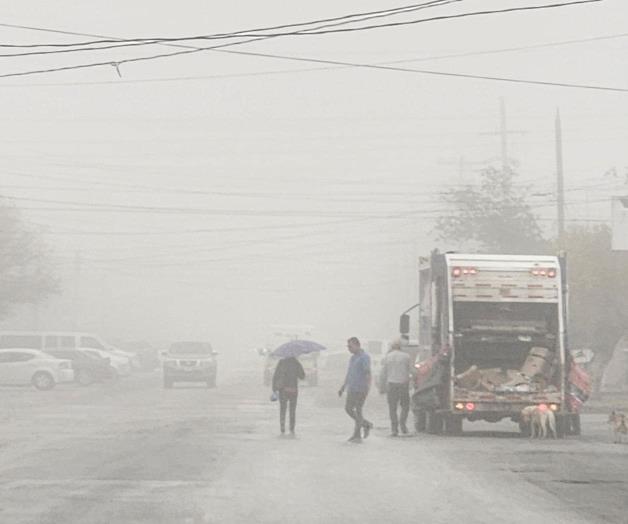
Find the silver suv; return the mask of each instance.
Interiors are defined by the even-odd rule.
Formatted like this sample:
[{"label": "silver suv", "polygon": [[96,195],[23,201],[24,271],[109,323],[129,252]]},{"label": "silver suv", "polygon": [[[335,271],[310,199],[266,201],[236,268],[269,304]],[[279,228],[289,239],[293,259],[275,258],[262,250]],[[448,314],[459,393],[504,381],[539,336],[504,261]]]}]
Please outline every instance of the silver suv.
[{"label": "silver suv", "polygon": [[217,366],[216,356],[217,354],[208,342],[176,342],[172,344],[167,352],[163,353],[163,382],[164,388],[171,388],[175,382],[204,382],[208,387],[212,388],[216,386]]}]

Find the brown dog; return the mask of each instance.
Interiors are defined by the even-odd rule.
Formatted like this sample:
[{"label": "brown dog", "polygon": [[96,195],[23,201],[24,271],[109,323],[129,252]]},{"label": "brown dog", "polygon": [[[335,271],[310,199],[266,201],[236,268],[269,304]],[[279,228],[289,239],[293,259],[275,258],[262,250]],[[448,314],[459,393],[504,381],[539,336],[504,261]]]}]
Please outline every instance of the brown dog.
[{"label": "brown dog", "polygon": [[546,406],[540,406],[532,405],[524,408],[521,412],[521,421],[525,424],[530,424],[530,438],[547,438],[549,432],[553,438],[557,438],[556,425],[556,421],[554,413]]},{"label": "brown dog", "polygon": [[612,431],[615,443],[623,443],[624,437],[628,432],[627,418],[625,414],[617,411],[612,411],[609,416],[608,423]]}]

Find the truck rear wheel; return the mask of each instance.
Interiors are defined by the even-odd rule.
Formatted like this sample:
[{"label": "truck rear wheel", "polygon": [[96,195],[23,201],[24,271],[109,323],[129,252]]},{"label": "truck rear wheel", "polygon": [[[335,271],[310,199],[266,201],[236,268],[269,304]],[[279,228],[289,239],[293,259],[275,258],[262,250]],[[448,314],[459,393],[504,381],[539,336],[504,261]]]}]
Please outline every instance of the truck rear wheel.
[{"label": "truck rear wheel", "polygon": [[427,411],[427,432],[431,434],[441,434],[443,430],[443,418],[440,414],[433,410]]},{"label": "truck rear wheel", "polygon": [[568,434],[572,435],[581,436],[581,422],[579,413],[569,415]]},{"label": "truck rear wheel", "polygon": [[425,410],[414,410],[414,423],[415,429],[417,433],[421,433],[426,431],[427,419],[427,415]]},{"label": "truck rear wheel", "polygon": [[567,415],[556,415],[556,437],[559,439],[563,439],[568,432],[569,416]]},{"label": "truck rear wheel", "polygon": [[463,431],[463,417],[456,415],[447,415],[444,420],[445,426],[445,432],[447,435],[458,436],[462,435]]}]

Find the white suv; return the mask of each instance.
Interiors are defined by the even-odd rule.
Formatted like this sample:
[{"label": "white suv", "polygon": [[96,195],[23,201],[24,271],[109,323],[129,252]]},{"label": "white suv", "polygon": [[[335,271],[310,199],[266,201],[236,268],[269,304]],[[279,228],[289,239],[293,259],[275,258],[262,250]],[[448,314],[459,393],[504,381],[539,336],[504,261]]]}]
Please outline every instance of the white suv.
[{"label": "white suv", "polygon": [[58,359],[38,350],[16,348],[0,350],[0,385],[31,385],[40,390],[51,390],[57,383],[72,382],[74,378],[71,360]]}]

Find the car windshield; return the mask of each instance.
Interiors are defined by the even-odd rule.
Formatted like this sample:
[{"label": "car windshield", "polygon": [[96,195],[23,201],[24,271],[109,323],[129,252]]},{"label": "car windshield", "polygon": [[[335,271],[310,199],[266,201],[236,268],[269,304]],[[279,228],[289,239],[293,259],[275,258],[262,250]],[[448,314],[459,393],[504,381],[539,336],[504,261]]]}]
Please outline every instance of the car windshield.
[{"label": "car windshield", "polygon": [[212,354],[212,348],[209,343],[197,342],[177,342],[170,345],[169,353],[174,354],[189,354],[208,355]]}]

